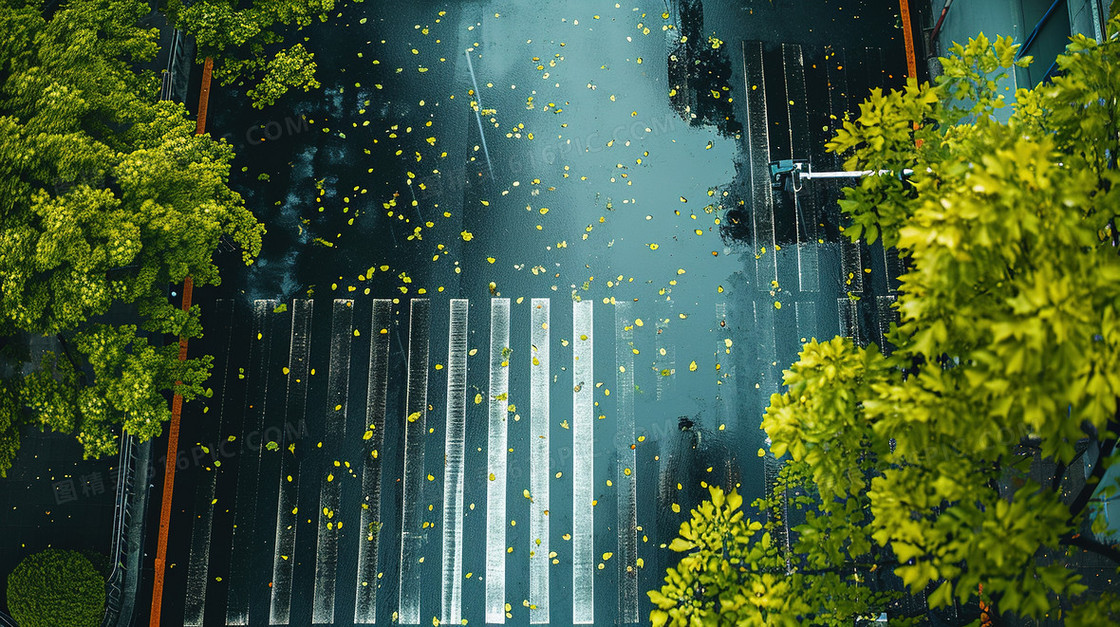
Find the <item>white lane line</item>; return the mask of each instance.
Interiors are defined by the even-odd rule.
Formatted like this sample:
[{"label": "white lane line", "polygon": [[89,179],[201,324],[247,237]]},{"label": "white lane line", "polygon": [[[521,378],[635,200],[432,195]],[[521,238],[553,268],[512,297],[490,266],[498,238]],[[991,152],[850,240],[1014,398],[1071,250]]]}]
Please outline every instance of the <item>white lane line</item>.
[{"label": "white lane line", "polygon": [[464,299],[451,299],[450,306],[449,339],[447,374],[447,402],[445,442],[443,541],[442,581],[441,590],[442,623],[452,625],[460,623],[462,615],[462,579],[464,472],[464,457],[466,422],[466,385],[467,363],[468,301]]},{"label": "white lane line", "polygon": [[406,412],[404,417],[405,445],[403,465],[403,491],[401,515],[401,549],[399,581],[399,624],[420,625],[420,603],[421,549],[427,533],[421,528],[423,517],[423,488],[427,401],[430,325],[430,300],[413,298],[410,302],[408,377],[406,396]]},{"label": "white lane line", "polygon": [[777,357],[775,327],[775,308],[766,302],[767,301],[753,301],[756,342],[758,352],[756,361],[762,398],[767,399],[771,393],[778,391],[781,381],[781,369],[777,363]]},{"label": "white lane line", "polygon": [[505,623],[506,519],[507,424],[509,362],[511,355],[509,337],[510,299],[491,298],[490,368],[489,373],[488,406],[487,520],[485,602],[485,616],[488,623]]},{"label": "white lane line", "polygon": [[674,308],[672,299],[668,299],[664,302],[667,308],[664,316],[657,319],[655,325],[656,332],[655,341],[656,354],[653,368],[655,377],[656,399],[659,403],[664,399],[672,397],[673,385],[675,377],[665,375],[667,373],[672,374],[675,370],[675,344],[666,342],[665,338],[669,336],[663,332],[668,329]]},{"label": "white lane line", "polygon": [[[217,479],[217,467],[210,467],[205,474],[196,493],[195,518],[193,522],[185,601],[184,625],[194,627],[203,625],[214,507]],[[216,325],[225,340],[225,351],[220,350],[221,366],[215,373],[220,396],[217,400],[217,408],[220,421],[226,415],[227,389],[227,378],[230,366],[230,351],[231,335],[228,330],[233,326],[234,300],[220,299],[215,302],[214,319],[220,323]],[[215,439],[222,432],[219,427]]]},{"label": "white lane line", "polygon": [[[344,469],[327,466],[321,480],[318,519],[318,529],[312,612],[313,624],[329,624],[334,622],[334,613],[337,571],[339,530],[335,515],[340,509],[340,485],[345,476]],[[323,444],[326,451],[340,450],[343,444],[348,406],[349,372],[353,330],[353,300],[335,299],[333,303],[331,340],[327,390],[327,405],[324,409],[326,432]]]},{"label": "white lane line", "polygon": [[573,303],[573,422],[572,426],[573,450],[573,532],[572,545],[573,555],[572,578],[573,624],[594,624],[594,597],[593,580],[595,564],[593,541],[594,537],[592,501],[594,480],[593,401],[594,380],[593,361],[593,302],[588,300]]},{"label": "white lane line", "polygon": [[[825,67],[829,86],[829,109],[832,119],[838,120],[834,124],[839,125],[848,109],[848,89],[847,70],[842,68],[849,68],[843,49],[833,55],[835,62],[826,63]],[[844,291],[860,295],[864,289],[861,253],[861,245],[850,241],[848,237],[841,235],[840,239],[841,259],[841,279]],[[841,332],[851,338],[853,333],[851,306],[842,304],[839,314]],[[833,154],[831,166],[835,169],[842,169],[843,159],[837,154]],[[839,190],[840,184],[833,184],[829,189],[835,193]]]},{"label": "white lane line", "polygon": [[[293,452],[282,448],[275,536],[269,622],[273,625],[285,625],[289,624],[297,521],[296,505],[298,500],[299,467]],[[292,322],[285,408],[286,416],[302,418],[305,414],[308,385],[313,300],[307,299],[294,299],[292,303]]]},{"label": "white lane line", "polygon": [[858,295],[862,295],[864,288],[861,245],[850,241],[847,236],[841,234],[841,278],[845,291]]},{"label": "white lane line", "polygon": [[[812,157],[808,119],[808,109],[802,48],[796,44],[782,44],[784,74],[787,94],[790,141],[793,158],[806,159]],[[794,218],[797,237],[796,249],[800,290],[804,292],[819,292],[819,255],[817,194],[820,188],[814,187],[803,193],[793,195],[795,210]]]},{"label": "white lane line", "polygon": [[549,598],[549,520],[545,512],[549,510],[549,497],[550,465],[549,450],[550,392],[549,388],[550,320],[550,299],[544,298],[531,300],[531,332],[530,401],[531,423],[530,458],[531,462],[530,485],[532,500],[530,504],[530,562],[529,566],[530,596],[530,624],[546,624],[550,623]]},{"label": "white lane line", "polygon": [[769,290],[771,282],[777,280],[774,209],[769,176],[770,150],[768,132],[769,127],[766,104],[766,86],[763,74],[762,42],[743,42],[744,68],[748,119],[746,126],[750,160],[753,228],[756,260],[756,289]]},{"label": "white lane line", "polygon": [[638,602],[637,535],[636,450],[630,446],[635,443],[634,382],[632,345],[633,341],[633,322],[631,302],[620,302],[615,306],[616,354],[616,399],[617,425],[615,446],[618,456],[616,479],[618,487],[617,500],[618,548],[618,611],[617,622],[624,624],[638,623]]},{"label": "white lane line", "polygon": [[[252,548],[257,501],[261,457],[264,443],[259,441],[256,450],[246,449],[238,460],[237,484],[234,507],[234,526],[232,532],[230,552],[231,556],[226,612],[226,625],[248,625]],[[263,433],[268,393],[268,367],[271,355],[273,313],[279,302],[275,300],[254,300],[252,335],[250,340],[248,377],[249,387],[245,403],[243,433]]]},{"label": "white lane line", "polygon": [[738,388],[735,384],[736,378],[735,360],[731,356],[731,350],[726,344],[726,340],[730,339],[731,329],[728,325],[726,303],[716,303],[715,308],[715,328],[721,329],[714,352],[718,376],[717,383],[720,406],[724,416],[731,425],[737,415],[737,406]]},{"label": "white lane line", "polygon": [[897,296],[891,295],[876,296],[879,330],[879,336],[876,340],[884,349],[888,349],[886,335],[890,329],[890,323],[899,323],[899,311],[892,306],[897,300]]},{"label": "white lane line", "polygon": [[354,620],[355,624],[372,624],[376,622],[376,604],[378,581],[380,516],[381,472],[381,453],[384,437],[388,384],[388,363],[392,300],[377,298],[374,302],[370,330],[371,338],[366,413],[366,430],[362,436],[364,442],[363,455],[362,493],[363,498],[359,536],[359,549]]},{"label": "white lane line", "polygon": [[799,301],[795,303],[795,325],[798,343],[798,352],[800,352],[803,345],[818,335],[817,306],[816,301]]},{"label": "white lane line", "polygon": [[184,617],[184,627],[202,627],[204,617],[211,537],[211,527],[213,522],[214,502],[216,494],[217,473],[215,468],[206,471],[196,494],[196,511],[201,510],[195,517],[192,532],[191,548],[186,590]]},{"label": "white lane line", "polygon": [[888,294],[892,296],[897,296],[900,285],[899,278],[904,272],[904,264],[899,255],[898,248],[888,248],[883,249]]},{"label": "white lane line", "polygon": [[855,344],[863,346],[862,331],[859,319],[859,313],[858,302],[846,297],[842,297],[837,299],[840,335],[852,339]]}]

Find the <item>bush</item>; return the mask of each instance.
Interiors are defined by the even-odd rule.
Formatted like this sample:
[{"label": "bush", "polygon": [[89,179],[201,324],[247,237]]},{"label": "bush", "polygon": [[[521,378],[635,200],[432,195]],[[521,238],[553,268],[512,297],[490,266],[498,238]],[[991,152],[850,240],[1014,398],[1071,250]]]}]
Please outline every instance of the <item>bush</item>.
[{"label": "bush", "polygon": [[106,595],[104,578],[87,558],[76,551],[49,549],[25,557],[7,578],[7,597],[10,614],[21,627],[98,627],[102,621]]}]

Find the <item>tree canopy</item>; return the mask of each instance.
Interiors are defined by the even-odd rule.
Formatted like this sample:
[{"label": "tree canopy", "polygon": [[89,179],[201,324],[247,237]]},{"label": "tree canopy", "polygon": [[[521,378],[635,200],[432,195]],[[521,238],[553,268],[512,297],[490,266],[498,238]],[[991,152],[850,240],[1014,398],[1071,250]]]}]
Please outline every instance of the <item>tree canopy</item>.
[{"label": "tree canopy", "polygon": [[[1117,488],[1097,485],[1117,455],[1120,420],[1120,176],[1117,161],[1120,139],[1120,18],[1112,18],[1105,44],[1074,35],[1051,81],[1015,94],[1014,112],[1004,124],[992,114],[1006,105],[997,80],[1020,62],[1010,39],[978,37],[953,48],[935,85],[910,82],[903,91],[874,91],[827,147],[846,156],[845,170],[913,170],[913,176],[871,176],[845,191],[840,207],[851,220],[846,235],[897,247],[907,263],[896,305],[901,321],[888,334],[889,356],[844,338],[808,343],[784,377],[785,391],[772,397],[763,421],[773,455],[790,461],[770,495],[759,503],[771,528],[733,522],[722,496],[700,506],[671,548],[690,553],[669,573],[661,592],[653,591],[654,624],[715,624],[726,611],[750,624],[840,623],[886,610],[905,618],[906,596],[923,594],[933,612],[957,604],[1011,617],[1060,617],[1070,624],[1096,625],[1120,623],[1120,594],[1088,590],[1075,566],[1089,559],[1120,568],[1120,551],[1089,528],[1089,513]],[[773,534],[788,528],[790,543],[775,550]]]},{"label": "tree canopy", "polygon": [[23,627],[96,627],[102,622],[106,597],[105,578],[86,557],[77,551],[54,549],[47,549],[24,558],[7,578],[7,602],[12,617]]},{"label": "tree canopy", "polygon": [[62,350],[48,352],[34,367],[18,368],[0,384],[0,473],[7,469],[18,445],[18,428],[27,422],[79,436],[88,457],[113,453],[121,424],[143,440],[158,434],[169,413],[165,392],[179,392],[188,400],[207,391],[202,385],[208,375],[209,357],[178,361],[178,346],[164,344],[162,336],[199,336],[198,307],[183,313],[168,300],[168,287],[191,275],[196,285],[217,284],[220,278],[211,256],[223,236],[240,245],[246,264],[259,252],[263,227],[228,186],[232,148],[207,136],[197,136],[182,104],[156,101],[158,80],[141,66],[156,53],[155,31],[137,26],[149,5],[139,0],[72,0],[47,17],[35,3],[0,1],[0,337],[23,333],[57,336]]},{"label": "tree canopy", "polygon": [[224,85],[249,85],[247,92],[254,106],[258,108],[273,104],[289,90],[300,89],[307,91],[321,86],[315,78],[316,65],[313,54],[301,42],[284,47],[284,30],[293,26],[299,31],[317,21],[326,21],[336,4],[336,0],[253,0],[247,3],[228,0],[198,0],[194,2],[168,0],[165,10],[170,20],[179,28],[195,36],[200,59],[215,57],[214,76]]}]

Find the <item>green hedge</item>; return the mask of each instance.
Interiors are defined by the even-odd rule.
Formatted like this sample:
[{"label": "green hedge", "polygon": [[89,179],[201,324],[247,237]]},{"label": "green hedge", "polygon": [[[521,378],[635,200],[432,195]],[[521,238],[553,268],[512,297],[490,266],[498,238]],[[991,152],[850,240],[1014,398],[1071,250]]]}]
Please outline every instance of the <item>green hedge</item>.
[{"label": "green hedge", "polygon": [[102,621],[106,595],[104,578],[86,557],[75,551],[55,549],[49,549],[25,557],[7,578],[7,598],[10,614],[21,627],[98,627]]}]

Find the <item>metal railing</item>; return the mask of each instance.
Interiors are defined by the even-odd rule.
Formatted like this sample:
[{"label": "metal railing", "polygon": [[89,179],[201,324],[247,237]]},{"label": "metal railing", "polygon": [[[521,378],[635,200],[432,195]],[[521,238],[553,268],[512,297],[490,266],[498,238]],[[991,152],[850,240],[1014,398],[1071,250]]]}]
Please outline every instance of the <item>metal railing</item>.
[{"label": "metal railing", "polygon": [[107,578],[106,589],[106,608],[102,626],[109,627],[116,624],[122,613],[122,600],[125,594],[124,583],[127,568],[129,543],[128,534],[133,522],[132,504],[135,488],[133,484],[136,474],[136,447],[135,438],[122,430],[118,467],[118,474],[113,529],[112,547],[110,554],[112,569]]}]

